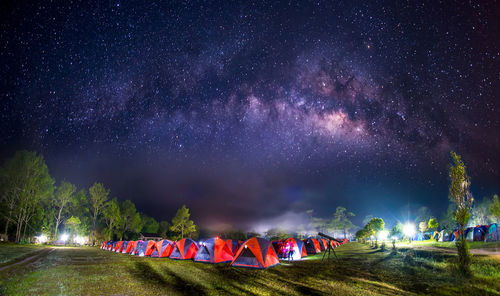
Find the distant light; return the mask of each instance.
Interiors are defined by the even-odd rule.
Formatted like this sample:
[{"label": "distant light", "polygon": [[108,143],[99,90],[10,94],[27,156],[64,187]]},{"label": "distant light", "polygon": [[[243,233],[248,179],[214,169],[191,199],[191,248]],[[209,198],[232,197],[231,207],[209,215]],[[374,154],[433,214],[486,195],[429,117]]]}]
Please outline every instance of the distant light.
[{"label": "distant light", "polygon": [[377,236],[379,240],[386,240],[389,234],[390,233],[386,230],[383,230],[379,232]]},{"label": "distant light", "polygon": [[38,243],[44,243],[48,241],[48,240],[47,236],[46,236],[42,234],[39,236],[35,237]]},{"label": "distant light", "polygon": [[247,245],[244,246],[246,250],[247,246]]},{"label": "distant light", "polygon": [[397,240],[399,238],[396,236],[392,236],[393,241],[394,240]]},{"label": "distant light", "polygon": [[414,236],[416,232],[416,228],[414,224],[410,223],[408,223],[403,226],[403,233],[408,237],[412,237]]},{"label": "distant light", "polygon": [[74,239],[74,243],[81,245],[83,245],[85,242],[85,238],[80,236],[76,236]]},{"label": "distant light", "polygon": [[63,234],[61,235],[61,239],[64,243],[65,242],[68,240],[68,234]]}]

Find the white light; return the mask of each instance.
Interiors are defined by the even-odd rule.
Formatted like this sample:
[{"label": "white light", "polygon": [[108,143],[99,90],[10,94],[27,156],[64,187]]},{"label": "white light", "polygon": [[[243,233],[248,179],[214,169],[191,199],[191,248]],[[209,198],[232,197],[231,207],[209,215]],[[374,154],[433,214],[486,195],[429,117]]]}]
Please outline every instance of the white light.
[{"label": "white light", "polygon": [[62,234],[61,236],[61,240],[64,242],[66,242],[68,239],[68,235],[66,234]]},{"label": "white light", "polygon": [[393,241],[394,240],[397,240],[399,238],[396,236],[392,236]]},{"label": "white light", "polygon": [[408,237],[413,237],[416,232],[416,230],[415,225],[411,224],[412,223],[408,223],[404,225],[403,229],[403,233]]},{"label": "white light", "polygon": [[77,235],[74,239],[74,243],[82,245],[86,242],[85,241],[84,237],[78,236]]},{"label": "white light", "polygon": [[37,237],[36,236],[36,240],[39,242],[37,243],[44,243],[48,241],[48,240],[47,236],[46,236],[42,234],[43,235],[41,235]]},{"label": "white light", "polygon": [[386,240],[389,234],[390,233],[386,230],[383,230],[379,232],[377,237],[378,237],[379,240]]}]

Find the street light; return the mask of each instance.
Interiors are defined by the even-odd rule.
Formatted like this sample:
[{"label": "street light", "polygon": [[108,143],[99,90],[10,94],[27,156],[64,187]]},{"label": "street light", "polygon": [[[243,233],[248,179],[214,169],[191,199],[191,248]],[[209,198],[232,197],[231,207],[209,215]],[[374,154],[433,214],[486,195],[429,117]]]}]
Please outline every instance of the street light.
[{"label": "street light", "polygon": [[378,235],[378,239],[382,241],[386,240],[389,234],[390,233],[386,230],[383,230],[379,232]]},{"label": "street light", "polygon": [[415,235],[416,231],[415,225],[411,223],[408,223],[404,225],[403,230],[404,235],[408,237],[410,239]]},{"label": "street light", "polygon": [[64,233],[66,234],[62,234],[61,236],[61,240],[64,242],[66,242],[68,239],[68,234]]}]

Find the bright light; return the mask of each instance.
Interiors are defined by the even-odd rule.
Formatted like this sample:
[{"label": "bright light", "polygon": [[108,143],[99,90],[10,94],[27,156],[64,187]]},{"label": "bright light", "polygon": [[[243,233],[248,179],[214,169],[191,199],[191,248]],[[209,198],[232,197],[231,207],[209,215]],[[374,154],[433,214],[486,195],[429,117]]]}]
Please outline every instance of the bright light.
[{"label": "bright light", "polygon": [[406,236],[411,238],[412,237],[415,235],[416,231],[415,225],[414,225],[410,223],[406,223],[403,228],[403,232],[405,235]]},{"label": "bright light", "polygon": [[48,240],[47,236],[46,236],[42,234],[39,236],[35,237],[38,243],[46,243]]},{"label": "bright light", "polygon": [[379,238],[377,239],[384,241],[382,240],[386,240],[389,234],[390,233],[386,230],[383,230],[379,232],[377,237]]},{"label": "bright light", "polygon": [[85,238],[80,236],[76,236],[73,241],[74,241],[74,243],[81,245],[83,245],[85,242]]},{"label": "bright light", "polygon": [[68,234],[63,234],[61,235],[61,239],[64,243],[65,242],[68,240]]},{"label": "bright light", "polygon": [[398,240],[398,237],[396,236],[392,236],[392,240]]}]

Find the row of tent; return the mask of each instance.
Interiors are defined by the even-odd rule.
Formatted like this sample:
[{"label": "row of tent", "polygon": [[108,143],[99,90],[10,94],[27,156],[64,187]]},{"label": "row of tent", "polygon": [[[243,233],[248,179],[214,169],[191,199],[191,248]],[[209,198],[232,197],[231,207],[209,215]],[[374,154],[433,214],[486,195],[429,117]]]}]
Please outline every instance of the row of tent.
[{"label": "row of tent", "polygon": [[293,257],[293,260],[299,260],[308,254],[315,254],[327,249],[328,244],[334,247],[347,243],[347,240],[332,240],[309,238],[302,241],[294,238],[289,238],[285,240],[271,242],[267,239],[254,237],[244,241],[231,240],[231,239],[224,240],[218,237],[215,237],[201,242],[196,242],[189,238],[184,238],[176,242],[165,239],[157,242],[152,240],[146,241],[105,241],[101,244],[101,248],[110,251],[138,256],[163,257],[180,260],[186,260],[191,259],[196,262],[213,263],[229,263],[230,261],[231,266],[257,268],[261,269],[270,267],[279,264],[279,254],[284,251],[284,248],[293,249],[293,253],[298,255]]},{"label": "row of tent", "polygon": [[[479,225],[475,227],[470,227],[464,230],[465,235],[465,239],[469,241],[496,241],[500,240],[500,229],[499,224],[496,223],[488,225]],[[421,233],[417,233],[413,239],[419,241],[431,239],[441,241],[455,241],[459,240],[462,234],[460,230],[449,231],[443,230],[439,232],[438,231]]]}]

